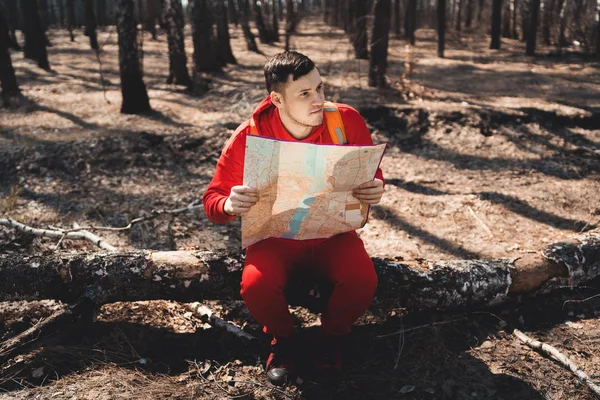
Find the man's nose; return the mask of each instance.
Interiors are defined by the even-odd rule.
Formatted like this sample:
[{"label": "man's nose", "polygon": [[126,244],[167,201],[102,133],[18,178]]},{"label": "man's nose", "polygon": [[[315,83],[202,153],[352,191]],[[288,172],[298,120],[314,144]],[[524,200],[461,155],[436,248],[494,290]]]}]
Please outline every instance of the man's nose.
[{"label": "man's nose", "polygon": [[322,106],[324,103],[324,94],[320,92],[316,91],[318,92],[315,92],[315,95],[312,102],[315,106],[316,105]]}]

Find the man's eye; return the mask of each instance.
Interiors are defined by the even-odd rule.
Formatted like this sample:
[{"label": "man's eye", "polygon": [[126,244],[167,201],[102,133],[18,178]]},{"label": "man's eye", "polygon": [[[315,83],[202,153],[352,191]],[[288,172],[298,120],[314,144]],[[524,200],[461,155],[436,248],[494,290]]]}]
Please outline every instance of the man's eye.
[{"label": "man's eye", "polygon": [[304,96],[308,95],[308,92],[303,92],[299,95],[302,97],[306,97]]},{"label": "man's eye", "polygon": [[316,89],[319,91],[323,91],[323,86],[320,86]]}]

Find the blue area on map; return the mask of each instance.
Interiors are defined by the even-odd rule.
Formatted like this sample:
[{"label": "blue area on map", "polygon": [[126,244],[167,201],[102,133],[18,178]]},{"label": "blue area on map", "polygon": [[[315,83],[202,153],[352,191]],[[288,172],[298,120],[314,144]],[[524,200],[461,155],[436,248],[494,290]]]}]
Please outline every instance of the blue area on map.
[{"label": "blue area on map", "polygon": [[299,233],[302,223],[304,219],[309,217],[310,208],[310,204],[317,198],[313,197],[305,198],[302,202],[306,207],[297,207],[289,223],[289,228],[287,232],[281,236],[282,238],[293,239]]}]

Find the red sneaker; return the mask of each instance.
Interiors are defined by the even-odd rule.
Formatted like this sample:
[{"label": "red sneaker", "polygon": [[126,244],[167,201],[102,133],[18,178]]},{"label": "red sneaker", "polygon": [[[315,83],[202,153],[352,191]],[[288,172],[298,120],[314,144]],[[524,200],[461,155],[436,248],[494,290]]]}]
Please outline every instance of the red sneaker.
[{"label": "red sneaker", "polygon": [[289,375],[293,372],[295,365],[295,355],[293,339],[283,337],[275,338],[275,336],[271,342],[271,352],[266,363],[267,377],[270,382],[275,385],[283,385],[288,381]]}]

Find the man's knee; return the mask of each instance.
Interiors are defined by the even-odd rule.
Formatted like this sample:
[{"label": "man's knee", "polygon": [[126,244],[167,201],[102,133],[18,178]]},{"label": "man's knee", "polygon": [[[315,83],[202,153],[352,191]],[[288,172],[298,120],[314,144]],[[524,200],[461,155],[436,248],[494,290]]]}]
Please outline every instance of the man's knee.
[{"label": "man's knee", "polygon": [[258,296],[262,297],[282,291],[285,284],[285,278],[267,274],[257,268],[253,265],[248,265],[243,269],[241,284],[241,295],[244,300],[248,297]]},{"label": "man's knee", "polygon": [[364,264],[357,268],[338,278],[337,284],[345,286],[347,288],[351,288],[359,293],[374,293],[378,283],[378,278],[373,265],[369,259],[369,262]]}]

